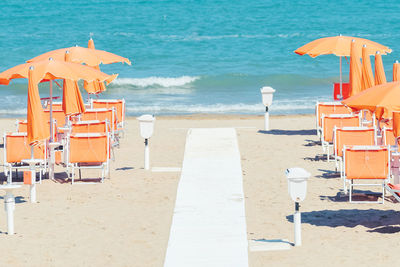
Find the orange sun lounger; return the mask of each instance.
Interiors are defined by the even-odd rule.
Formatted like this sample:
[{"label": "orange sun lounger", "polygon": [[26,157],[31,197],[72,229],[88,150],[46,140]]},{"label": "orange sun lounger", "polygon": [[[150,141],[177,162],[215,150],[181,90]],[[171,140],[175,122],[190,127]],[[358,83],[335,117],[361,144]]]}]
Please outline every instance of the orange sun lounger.
[{"label": "orange sun lounger", "polygon": [[[357,201],[360,203],[364,203],[368,202],[373,203],[384,203],[385,189],[385,184],[390,180],[390,148],[387,146],[344,146],[344,179],[349,182],[349,202],[356,202],[352,201],[353,189],[354,186],[375,186],[379,185],[382,186],[382,201]],[[368,181],[368,183],[363,183],[355,184],[354,181]],[[370,183],[370,181],[376,181],[377,179],[381,183]]]},{"label": "orange sun lounger", "polygon": [[110,127],[109,126],[108,121],[90,120],[92,121],[83,121],[73,122],[71,125],[71,133],[106,133],[110,131]]},{"label": "orange sun lounger", "polygon": [[[359,127],[344,127],[340,128],[334,127],[334,153],[335,157],[336,167],[337,169],[339,166],[341,178],[343,178],[343,151],[344,146],[359,145],[370,146],[377,145],[377,141],[375,128]],[[345,179],[343,179],[344,184],[344,190],[347,191]]]},{"label": "orange sun lounger", "polygon": [[75,178],[75,169],[94,169],[94,168],[101,169],[101,182],[103,182],[107,173],[109,175],[110,142],[110,138],[109,134],[93,133],[76,133],[69,135],[69,141],[67,169],[68,175],[71,179],[73,185]]},{"label": "orange sun lounger", "polygon": [[[7,183],[13,183],[12,178],[12,171],[15,169],[17,173],[18,169],[29,169],[28,165],[22,163],[22,160],[31,158],[31,147],[28,141],[26,132],[21,132],[19,133],[5,133],[3,138],[4,146],[4,172],[7,177]],[[39,168],[40,180],[41,181],[42,176],[46,171],[47,159],[46,153],[47,149],[46,146],[46,142],[41,142],[40,144],[34,147],[34,158],[43,160],[36,166]]]},{"label": "orange sun lounger", "polygon": [[333,114],[325,116],[323,113],[322,118],[322,131],[321,140],[323,151],[326,152],[328,163],[330,160],[330,147],[334,148],[333,147],[333,135],[335,127],[339,128],[348,127],[360,127],[360,119],[359,115],[345,114]]},{"label": "orange sun lounger", "polygon": [[351,110],[349,109],[339,102],[317,102],[316,105],[315,109],[316,115],[316,126],[318,137],[321,137],[322,131],[322,115],[329,116],[327,115],[336,114],[351,114]]},{"label": "orange sun lounger", "polygon": [[125,100],[123,99],[91,99],[91,107],[92,109],[105,108],[109,109],[110,108],[115,108],[115,112],[117,125],[117,131],[122,130],[124,129],[125,125]]}]

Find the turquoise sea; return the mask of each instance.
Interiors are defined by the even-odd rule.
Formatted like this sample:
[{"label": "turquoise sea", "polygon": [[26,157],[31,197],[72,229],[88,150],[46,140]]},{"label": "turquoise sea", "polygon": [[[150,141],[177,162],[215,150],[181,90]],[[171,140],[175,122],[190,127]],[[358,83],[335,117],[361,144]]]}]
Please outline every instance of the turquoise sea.
[{"label": "turquoise sea", "polygon": [[[272,114],[313,113],[315,100],[331,100],[332,83],[339,80],[339,59],[333,55],[321,56],[313,59],[307,56],[300,56],[293,53],[295,49],[314,39],[341,34],[365,38],[384,44],[393,49],[391,54],[383,57],[387,78],[391,81],[393,60],[400,59],[400,26],[398,17],[400,6],[399,1],[350,1],[346,0],[326,1],[209,0],[100,1],[87,0],[64,1],[1,1],[0,24],[0,72],[50,50],[77,45],[86,46],[88,39],[92,37],[97,48],[115,53],[128,58],[133,62],[132,66],[118,64],[102,65],[101,69],[108,73],[119,73],[119,77],[100,98],[126,98],[128,115],[151,113],[158,115],[173,114],[208,113],[262,114],[263,110],[259,89],[263,86],[271,86],[276,89],[274,103],[270,110]],[[26,80],[13,81],[10,86],[0,86],[0,116],[23,116],[26,112]],[[40,89],[42,98],[48,95],[47,85],[43,84]],[[343,69],[347,80],[348,65],[344,59]],[[56,95],[62,95],[61,90],[56,90]]]}]

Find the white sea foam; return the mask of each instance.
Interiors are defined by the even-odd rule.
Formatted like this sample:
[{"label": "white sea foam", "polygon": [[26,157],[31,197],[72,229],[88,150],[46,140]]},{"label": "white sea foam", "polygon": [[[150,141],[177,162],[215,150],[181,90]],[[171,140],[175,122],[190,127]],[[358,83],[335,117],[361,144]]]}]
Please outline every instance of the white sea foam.
[{"label": "white sea foam", "polygon": [[120,78],[116,79],[113,83],[115,85],[130,85],[140,87],[158,86],[163,87],[174,87],[187,85],[199,79],[201,77],[194,76],[196,77],[191,76],[171,77],[157,77],[153,76],[155,77],[137,78]]}]

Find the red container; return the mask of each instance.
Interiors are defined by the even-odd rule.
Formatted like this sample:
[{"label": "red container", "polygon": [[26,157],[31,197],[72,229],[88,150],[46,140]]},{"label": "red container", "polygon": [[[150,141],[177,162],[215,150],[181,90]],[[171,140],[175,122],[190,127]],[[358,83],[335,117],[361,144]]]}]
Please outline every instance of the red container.
[{"label": "red container", "polygon": [[343,98],[341,99],[340,96],[340,83],[335,83],[334,82],[333,91],[334,100],[339,100],[343,100],[349,97],[350,90],[349,85],[349,83],[342,83],[342,94]]}]

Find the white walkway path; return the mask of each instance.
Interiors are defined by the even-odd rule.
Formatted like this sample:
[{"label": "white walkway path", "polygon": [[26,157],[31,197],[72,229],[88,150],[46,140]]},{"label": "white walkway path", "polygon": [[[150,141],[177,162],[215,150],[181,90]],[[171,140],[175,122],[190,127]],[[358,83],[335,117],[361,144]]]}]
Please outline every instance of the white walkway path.
[{"label": "white walkway path", "polygon": [[248,246],[246,230],[246,226],[240,155],[237,141],[236,132],[233,128],[217,128],[203,129],[189,129],[187,137],[182,172],[177,192],[177,196],[164,267],[225,266],[248,266]]}]

